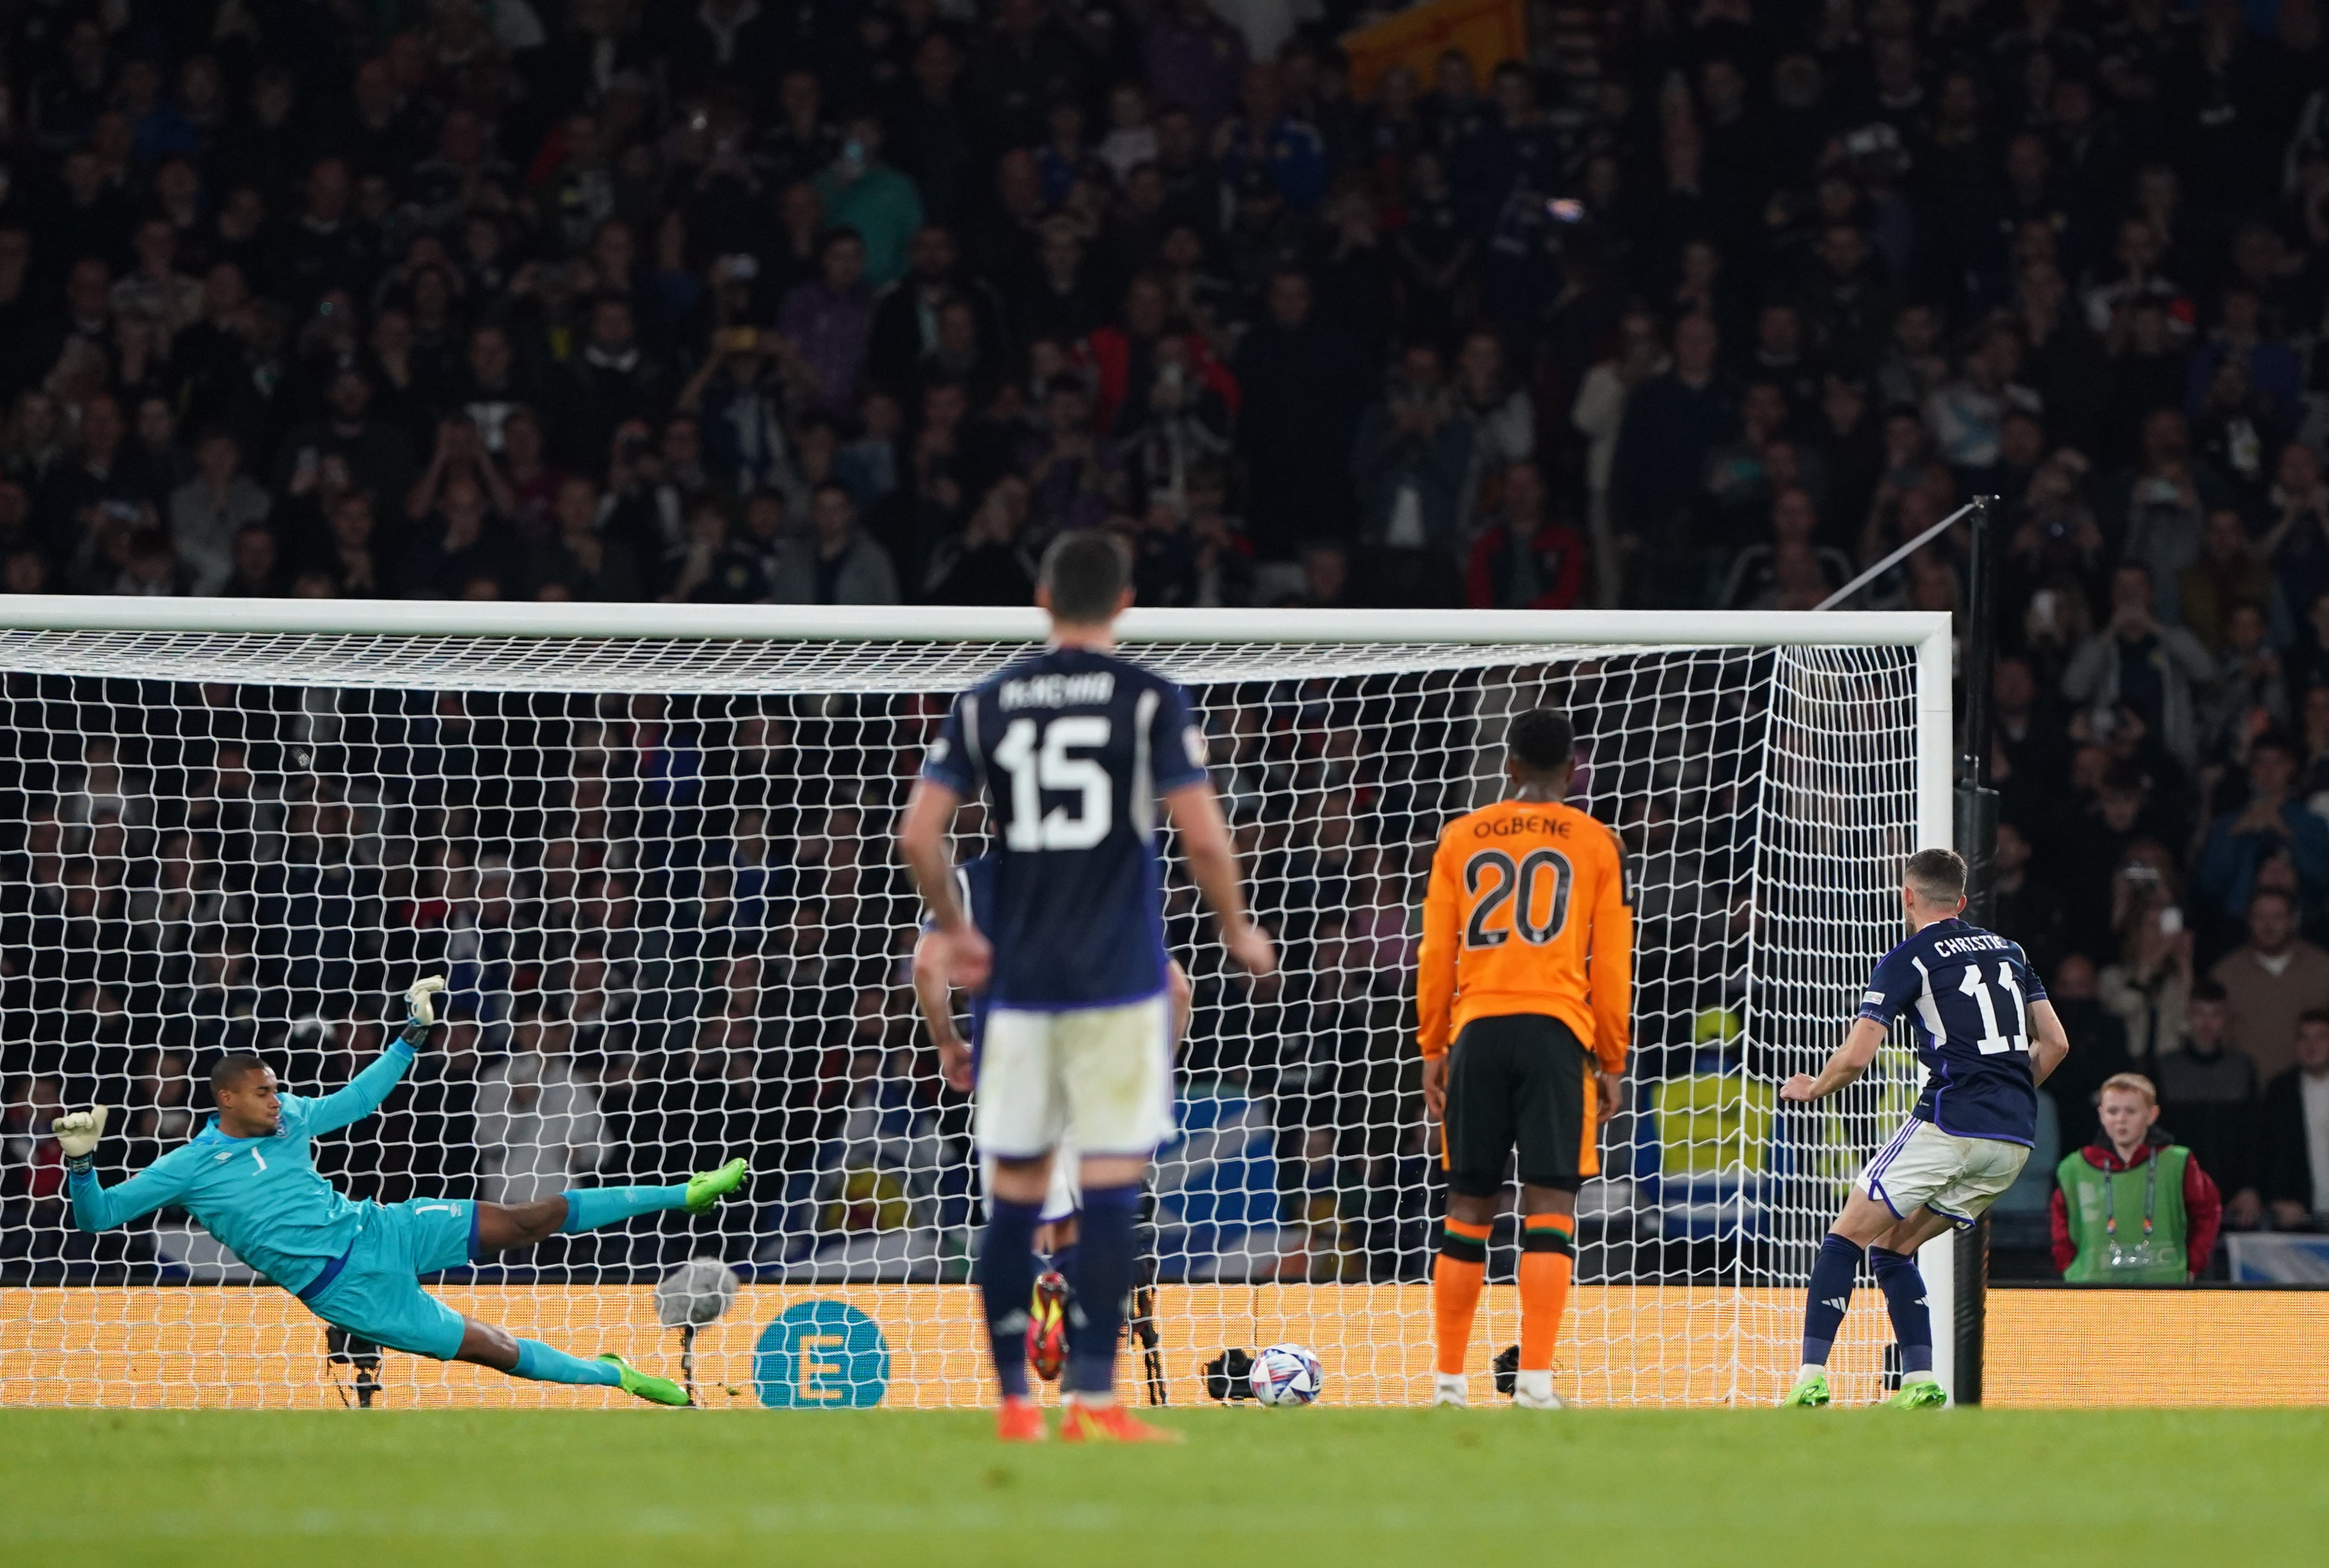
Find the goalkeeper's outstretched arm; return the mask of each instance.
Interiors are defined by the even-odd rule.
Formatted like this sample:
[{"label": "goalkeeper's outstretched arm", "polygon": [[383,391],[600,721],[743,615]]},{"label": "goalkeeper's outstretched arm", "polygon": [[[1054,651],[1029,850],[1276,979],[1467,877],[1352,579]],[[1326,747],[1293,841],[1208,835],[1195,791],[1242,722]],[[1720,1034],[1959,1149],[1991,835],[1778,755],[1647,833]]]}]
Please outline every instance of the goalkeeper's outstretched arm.
[{"label": "goalkeeper's outstretched arm", "polygon": [[65,1157],[68,1191],[74,1224],[81,1231],[94,1233],[122,1225],[178,1200],[198,1167],[188,1148],[174,1150],[111,1189],[104,1186],[94,1172],[95,1153],[103,1135],[108,1113],[105,1107],[99,1107],[59,1117],[51,1129]]},{"label": "goalkeeper's outstretched arm", "polygon": [[306,1127],[311,1135],[337,1129],[370,1115],[385,1100],[413,1061],[419,1045],[437,1021],[437,995],[445,988],[445,978],[432,976],[418,979],[405,995],[407,1022],[398,1038],[344,1087],[308,1103]]},{"label": "goalkeeper's outstretched arm", "polygon": [[[93,1233],[117,1227],[178,1201],[201,1163],[189,1146],[175,1149],[114,1187],[105,1187],[95,1174],[95,1153],[109,1118],[107,1108],[96,1107],[59,1117],[51,1129],[66,1158],[67,1187],[75,1227]],[[413,1058],[415,1048],[436,1021],[436,998],[446,984],[440,976],[419,979],[406,993],[407,1024],[400,1037],[345,1087],[311,1103],[306,1129],[310,1134],[336,1129],[369,1114],[390,1092]]]}]

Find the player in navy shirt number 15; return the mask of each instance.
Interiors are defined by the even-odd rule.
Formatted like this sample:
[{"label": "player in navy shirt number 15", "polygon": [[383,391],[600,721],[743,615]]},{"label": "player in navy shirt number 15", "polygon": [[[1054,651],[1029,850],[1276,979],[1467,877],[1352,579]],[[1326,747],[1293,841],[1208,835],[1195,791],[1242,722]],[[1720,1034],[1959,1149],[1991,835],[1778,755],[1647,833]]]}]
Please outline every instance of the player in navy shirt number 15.
[{"label": "player in navy shirt number 15", "polygon": [[2020,1175],[2036,1136],[2036,1089],[2067,1055],[2070,1043],[2039,979],[2018,944],[1963,921],[1967,872],[1963,859],[1947,849],[1927,849],[1909,858],[1901,896],[1909,935],[1878,963],[1850,1034],[1817,1075],[1797,1073],[1780,1088],[1782,1100],[1798,1104],[1820,1100],[1863,1075],[1892,1026],[1904,1023],[1928,1078],[1909,1119],[1858,1176],[1815,1261],[1809,1286],[1801,1366],[1784,1405],[1816,1407],[1832,1401],[1825,1363],[1843,1323],[1863,1254],[1887,1301],[1901,1357],[1903,1384],[1889,1403],[1906,1408],[1941,1407],[1948,1398],[1933,1374],[1933,1342],[1925,1285],[1914,1258],[1920,1245],[1952,1228],[1970,1226]]},{"label": "player in navy shirt number 15", "polygon": [[[1051,619],[1050,644],[958,697],[929,751],[899,829],[900,849],[927,903],[932,927],[924,949],[953,987],[986,989],[987,1010],[973,1101],[976,1142],[995,1167],[977,1269],[1002,1394],[998,1431],[1007,1441],[1042,1439],[1046,1428],[1028,1393],[1025,1339],[1035,1263],[1032,1247],[1055,1151],[1064,1140],[1079,1152],[1082,1207],[1076,1296],[1083,1309],[1070,1324],[1061,1437],[1149,1441],[1174,1435],[1134,1420],[1113,1401],[1115,1355],[1135,1267],[1135,1220],[1149,1159],[1172,1131],[1172,1054],[1157,826],[1159,804],[1232,959],[1257,976],[1275,968],[1271,942],[1247,915],[1233,845],[1204,768],[1204,741],[1175,685],[1115,654],[1114,620],[1131,602],[1126,552],[1108,534],[1080,530],[1059,538],[1045,555],[1036,597]],[[986,930],[972,920],[957,888],[947,841],[957,809],[974,795],[985,798],[996,843]]]}]

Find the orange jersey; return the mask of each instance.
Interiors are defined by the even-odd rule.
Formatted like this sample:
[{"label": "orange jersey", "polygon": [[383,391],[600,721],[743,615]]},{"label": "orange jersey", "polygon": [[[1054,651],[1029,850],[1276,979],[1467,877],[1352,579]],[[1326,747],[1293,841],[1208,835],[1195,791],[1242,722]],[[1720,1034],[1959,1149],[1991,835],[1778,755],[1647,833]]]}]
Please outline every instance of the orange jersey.
[{"label": "orange jersey", "polygon": [[1463,1025],[1476,1017],[1539,1013],[1559,1018],[1595,1053],[1603,1071],[1622,1072],[1628,1046],[1632,923],[1620,845],[1612,830],[1583,812],[1561,804],[1505,800],[1457,818],[1442,832],[1434,859],[1427,894],[1419,975],[1419,1045],[1426,1058],[1443,1054]]}]

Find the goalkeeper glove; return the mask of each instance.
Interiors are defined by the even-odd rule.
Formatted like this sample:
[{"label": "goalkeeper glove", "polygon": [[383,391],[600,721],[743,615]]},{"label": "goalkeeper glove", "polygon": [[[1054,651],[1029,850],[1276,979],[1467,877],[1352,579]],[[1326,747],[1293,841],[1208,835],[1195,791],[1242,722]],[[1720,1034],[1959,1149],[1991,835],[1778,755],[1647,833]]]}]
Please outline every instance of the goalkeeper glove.
[{"label": "goalkeeper glove", "polygon": [[416,1043],[437,1021],[437,994],[446,987],[447,981],[443,977],[432,976],[420,978],[406,991],[407,1024],[403,1036],[408,1042]]},{"label": "goalkeeper glove", "polygon": [[88,1110],[68,1113],[56,1119],[51,1129],[64,1155],[68,1170],[85,1173],[93,1167],[95,1150],[102,1137],[108,1115],[107,1108],[95,1107]]}]

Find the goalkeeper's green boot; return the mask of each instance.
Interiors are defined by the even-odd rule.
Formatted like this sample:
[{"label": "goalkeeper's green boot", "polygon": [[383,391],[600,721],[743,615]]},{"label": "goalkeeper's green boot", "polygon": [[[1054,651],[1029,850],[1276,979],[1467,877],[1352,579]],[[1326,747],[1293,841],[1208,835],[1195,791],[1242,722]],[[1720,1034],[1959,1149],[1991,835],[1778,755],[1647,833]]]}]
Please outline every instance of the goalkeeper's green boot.
[{"label": "goalkeeper's green boot", "polygon": [[1832,1402],[1832,1393],[1827,1376],[1823,1371],[1800,1379],[1780,1403],[1781,1407],[1819,1408],[1828,1406]]},{"label": "goalkeeper's green boot", "polygon": [[622,1391],[644,1400],[668,1406],[690,1406],[693,1403],[686,1390],[671,1380],[640,1371],[613,1353],[601,1353],[595,1359],[613,1365],[618,1371]]},{"label": "goalkeeper's green boot", "polygon": [[707,1212],[740,1188],[749,1174],[747,1162],[740,1157],[712,1171],[694,1175],[688,1182],[684,1207],[687,1213],[698,1214]]},{"label": "goalkeeper's green boot", "polygon": [[1936,1379],[1929,1377],[1920,1377],[1904,1382],[1899,1391],[1883,1403],[1886,1407],[1906,1409],[1947,1407],[1947,1396]]}]

